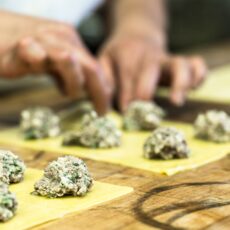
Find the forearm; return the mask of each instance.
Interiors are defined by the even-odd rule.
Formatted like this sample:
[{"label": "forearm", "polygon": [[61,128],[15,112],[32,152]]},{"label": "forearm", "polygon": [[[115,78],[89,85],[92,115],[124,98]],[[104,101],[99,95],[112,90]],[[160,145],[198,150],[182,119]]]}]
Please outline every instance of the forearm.
[{"label": "forearm", "polygon": [[114,10],[112,15],[113,27],[114,31],[120,31],[124,30],[127,34],[128,33],[139,35],[143,34],[148,35],[155,36],[156,42],[161,46],[165,47],[166,41],[166,32],[167,22],[165,8],[165,0],[118,0],[114,2]]}]

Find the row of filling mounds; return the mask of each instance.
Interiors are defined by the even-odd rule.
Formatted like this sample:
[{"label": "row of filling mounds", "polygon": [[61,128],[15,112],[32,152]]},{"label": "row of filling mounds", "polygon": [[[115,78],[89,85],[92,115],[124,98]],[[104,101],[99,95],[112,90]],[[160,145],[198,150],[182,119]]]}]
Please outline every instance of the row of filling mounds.
[{"label": "row of filling mounds", "polygon": [[[54,137],[58,133],[51,130],[60,130],[59,125],[57,127],[57,115],[47,108],[36,108],[22,111],[21,130],[7,130],[0,134],[0,142],[8,143],[10,137],[14,143],[24,147],[28,147],[36,150],[40,149],[79,156],[101,161],[110,162],[170,175],[183,170],[194,168],[212,161],[219,159],[229,152],[230,128],[230,118],[224,111],[208,111],[207,113],[198,115],[194,125],[195,133],[191,125],[165,121],[161,122],[165,113],[160,107],[153,103],[138,101],[132,103],[123,118],[116,116],[98,117],[96,113],[90,110],[84,115],[80,126],[62,136]],[[125,130],[123,132],[117,128],[119,126]],[[71,126],[76,125],[72,121]],[[49,130],[52,134],[45,132]]]},{"label": "row of filling mounds", "polygon": [[[64,136],[63,145],[69,145],[84,146],[90,148],[110,148],[120,146],[122,133],[116,126],[113,121],[107,117],[98,117],[96,113],[92,110],[83,117],[80,129],[68,133]],[[59,117],[52,112],[49,108],[43,108],[35,107],[22,111],[20,126],[25,139],[39,139],[49,137],[53,137],[59,135],[61,131]],[[165,115],[165,111],[153,102],[140,101],[132,102],[123,117],[123,129],[126,131],[152,131],[160,126],[162,119]],[[194,123],[195,135],[198,138],[215,142],[230,142],[230,116],[223,111],[210,110],[204,114],[199,114]],[[163,131],[171,137],[179,135],[177,131],[170,129],[168,129]],[[176,145],[173,141],[171,138],[172,145]],[[164,139],[168,139],[166,134]],[[161,129],[159,133],[163,133]],[[171,146],[166,146],[167,148]]]}]

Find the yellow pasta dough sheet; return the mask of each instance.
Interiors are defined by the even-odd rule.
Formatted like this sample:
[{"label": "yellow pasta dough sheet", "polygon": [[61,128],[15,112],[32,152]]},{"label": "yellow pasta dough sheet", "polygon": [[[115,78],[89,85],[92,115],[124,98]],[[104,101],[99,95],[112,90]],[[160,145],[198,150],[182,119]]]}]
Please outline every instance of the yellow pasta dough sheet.
[{"label": "yellow pasta dough sheet", "polygon": [[[203,85],[199,88],[195,90],[190,92],[188,96],[189,99],[199,101],[203,101],[219,103],[223,103],[230,104],[230,93],[229,89],[230,83],[230,65],[227,66],[221,67],[220,67],[210,72],[206,80]],[[163,89],[159,89],[158,94],[159,96],[163,96],[164,97],[168,96],[168,91],[169,90],[161,88]]]},{"label": "yellow pasta dough sheet", "polygon": [[43,173],[41,170],[31,169],[27,169],[25,175],[25,179],[21,183],[10,185],[10,191],[14,192],[16,195],[19,203],[17,212],[15,216],[9,221],[4,223],[0,223],[0,230],[21,230],[30,228],[62,217],[67,214],[84,210],[119,197],[129,193],[134,190],[130,187],[113,185],[111,184],[99,182],[95,181],[92,189],[86,196],[82,197],[48,198],[33,195],[29,194],[33,191],[33,186],[36,181],[41,178]]},{"label": "yellow pasta dough sheet", "polygon": [[[123,132],[122,140],[122,144],[119,148],[105,149],[91,149],[83,147],[67,146],[62,146],[62,137],[56,137],[58,138],[40,140],[30,141],[25,141],[22,137],[17,129],[7,130],[0,132],[0,143],[10,144],[37,150],[41,150],[50,151],[62,154],[69,154],[85,158],[106,162],[118,164],[135,168],[151,171],[155,173],[160,173],[168,175],[171,175],[181,171],[198,167],[221,158],[230,152],[230,143],[221,144],[195,139],[192,125],[172,122],[163,122],[163,126],[170,126],[175,127],[182,131],[186,136],[191,152],[191,156],[187,159],[159,160],[151,160],[143,158],[143,144],[151,132]],[[121,125],[121,118],[117,115],[113,113],[112,117],[120,128]]]}]

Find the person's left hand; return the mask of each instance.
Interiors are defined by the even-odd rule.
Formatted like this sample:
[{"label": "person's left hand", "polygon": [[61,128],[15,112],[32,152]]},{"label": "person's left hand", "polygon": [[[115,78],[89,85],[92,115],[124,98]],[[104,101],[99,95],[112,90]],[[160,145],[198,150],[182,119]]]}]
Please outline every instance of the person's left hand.
[{"label": "person's left hand", "polygon": [[151,100],[153,97],[159,84],[170,85],[170,99],[173,104],[178,105],[183,105],[185,101],[188,91],[197,87],[202,83],[205,78],[207,70],[204,60],[200,57],[196,56],[192,57],[175,56],[170,54],[164,49],[159,46],[155,35],[150,33],[146,34],[142,33],[141,35],[124,33],[116,33],[111,37],[102,49],[100,53],[99,58],[110,84],[111,91],[116,95],[118,102],[119,109],[123,111],[125,110],[130,102],[134,100]]}]

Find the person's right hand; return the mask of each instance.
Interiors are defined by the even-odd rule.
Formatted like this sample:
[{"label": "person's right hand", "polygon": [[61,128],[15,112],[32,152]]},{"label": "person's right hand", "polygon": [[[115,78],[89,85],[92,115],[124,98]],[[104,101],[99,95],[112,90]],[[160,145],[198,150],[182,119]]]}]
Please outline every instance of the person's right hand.
[{"label": "person's right hand", "polygon": [[57,22],[21,16],[0,11],[0,76],[10,79],[18,78],[28,74],[48,73],[52,75],[60,88],[64,93],[72,98],[76,98],[80,96],[85,89],[92,100],[96,109],[99,114],[103,114],[106,110],[109,99],[108,98],[106,83],[103,77],[102,71],[99,65],[84,46],[81,41],[74,28],[69,25]]}]

